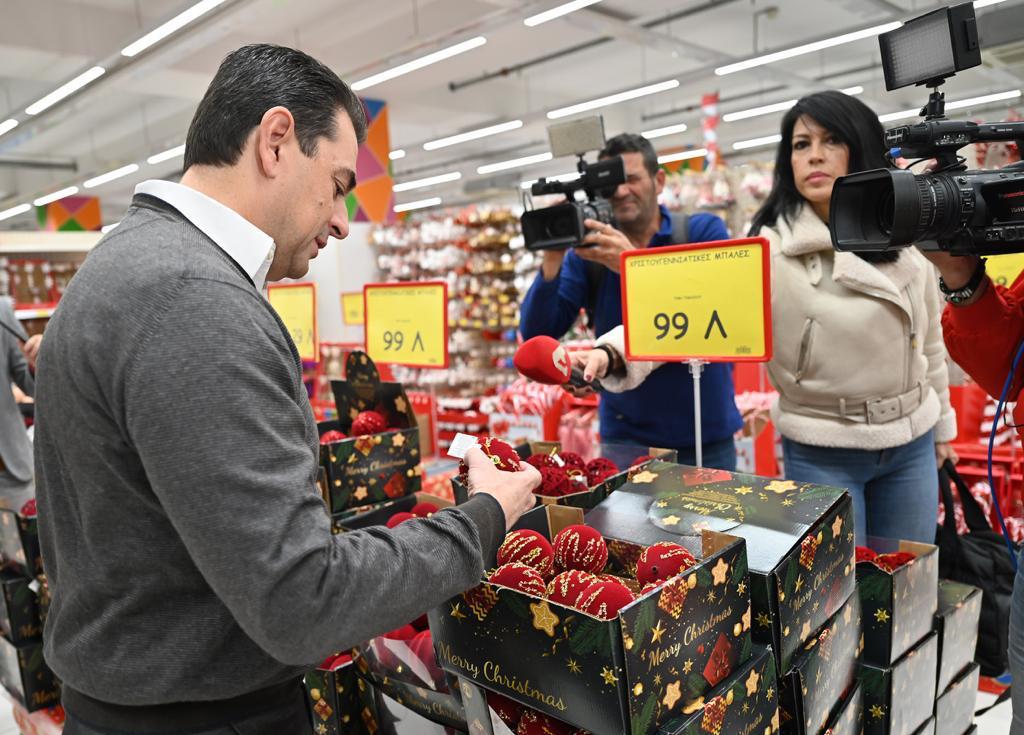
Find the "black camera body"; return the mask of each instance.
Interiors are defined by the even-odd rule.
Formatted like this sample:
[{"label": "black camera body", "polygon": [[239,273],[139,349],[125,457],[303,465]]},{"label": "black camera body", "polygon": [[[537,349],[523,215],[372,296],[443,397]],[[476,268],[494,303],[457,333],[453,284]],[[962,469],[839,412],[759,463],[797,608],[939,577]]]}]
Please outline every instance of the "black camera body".
[{"label": "black camera body", "polygon": [[968,170],[956,151],[971,143],[1024,140],[1024,123],[979,123],[947,120],[944,115],[944,97],[938,89],[944,79],[963,69],[980,64],[980,46],[977,38],[973,3],[941,9],[907,22],[903,27],[880,36],[887,90],[913,84],[932,87],[927,105],[921,111],[924,121],[887,130],[884,137],[890,158],[936,159],[937,171],[918,175],[906,169],[875,169],[838,178],[835,184],[830,205],[830,229],[834,247],[841,251],[884,251],[916,244],[923,249],[944,250],[957,255],[985,255],[1024,251],[1024,165],[1016,164],[997,171]]},{"label": "black camera body", "polygon": [[[541,179],[532,185],[531,192],[535,196],[557,194],[566,195],[566,201],[548,207],[526,211],[521,217],[521,225],[526,248],[532,250],[561,249],[590,246],[581,243],[588,231],[583,220],[592,219],[617,227],[608,199],[619,185],[625,182],[624,164],[621,157],[617,156],[588,165],[581,156],[578,166],[580,177],[567,182]],[[583,201],[576,201],[576,195],[581,189],[587,198]]]}]

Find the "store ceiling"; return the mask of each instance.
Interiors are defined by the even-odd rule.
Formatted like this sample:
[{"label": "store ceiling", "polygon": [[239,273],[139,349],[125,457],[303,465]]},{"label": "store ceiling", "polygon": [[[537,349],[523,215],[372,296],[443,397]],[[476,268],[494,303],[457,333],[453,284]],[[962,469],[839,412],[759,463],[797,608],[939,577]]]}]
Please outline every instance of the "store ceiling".
[{"label": "store ceiling", "polygon": [[[918,88],[885,93],[875,38],[869,38],[726,76],[715,76],[713,69],[727,63],[923,13],[940,5],[918,0],[607,0],[536,27],[525,27],[523,18],[560,4],[563,0],[232,0],[132,60],[119,56],[120,49],[193,4],[192,0],[6,0],[0,32],[0,122],[13,116],[22,124],[0,138],[0,211],[127,164],[140,163],[140,171],[89,191],[102,197],[106,222],[118,220],[136,183],[148,177],[175,178],[180,172],[180,157],[154,166],[145,163],[146,157],[182,143],[192,112],[223,55],[244,43],[271,42],[295,46],[319,58],[351,82],[480,34],[488,39],[484,46],[361,92],[389,102],[392,145],[409,153],[393,165],[398,182],[459,169],[462,181],[401,194],[402,201],[440,194],[453,202],[467,197],[463,191],[510,190],[518,180],[572,170],[572,160],[558,160],[489,177],[476,174],[478,165],[547,151],[545,128],[548,110],[649,84],[678,78],[676,89],[604,108],[606,132],[643,131],[685,121],[690,130],[655,141],[659,149],[702,144],[699,103],[703,93],[719,91],[723,113],[794,98],[814,89],[864,86],[861,98],[880,113],[920,106],[927,96]],[[1008,40],[1024,46],[1024,0],[1008,0],[978,11],[981,22],[997,29],[1019,29],[1004,34],[985,67],[965,72],[945,85],[949,101],[1024,87],[1024,52],[1015,52]],[[24,115],[25,107],[96,63],[109,71],[78,94],[33,117]],[[781,112],[719,125],[719,142],[725,152],[737,141],[776,133]],[[432,139],[515,119],[525,121],[518,130],[435,151],[424,151],[421,144]],[[1008,103],[957,112],[976,118],[1005,115]],[[5,220],[3,228],[31,227],[30,213]],[[769,155],[770,147],[749,152],[749,156]]]}]

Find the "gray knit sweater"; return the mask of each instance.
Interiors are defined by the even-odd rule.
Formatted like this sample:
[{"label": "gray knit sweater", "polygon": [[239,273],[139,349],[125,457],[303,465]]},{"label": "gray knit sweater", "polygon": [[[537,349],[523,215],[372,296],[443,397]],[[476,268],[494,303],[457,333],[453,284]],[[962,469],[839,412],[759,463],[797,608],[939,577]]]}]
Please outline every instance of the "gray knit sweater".
[{"label": "gray knit sweater", "polygon": [[70,286],[47,330],[38,364],[36,458],[41,545],[54,600],[44,630],[46,660],[68,686],[105,702],[133,705],[229,698],[286,680],[335,652],[405,623],[479,580],[504,531],[504,516],[494,497],[479,495],[463,506],[390,530],[383,528],[334,536],[316,487],[317,431],[302,383],[298,355],[281,321],[239,267],[205,235],[162,201],[139,195],[117,229],[92,252]]}]

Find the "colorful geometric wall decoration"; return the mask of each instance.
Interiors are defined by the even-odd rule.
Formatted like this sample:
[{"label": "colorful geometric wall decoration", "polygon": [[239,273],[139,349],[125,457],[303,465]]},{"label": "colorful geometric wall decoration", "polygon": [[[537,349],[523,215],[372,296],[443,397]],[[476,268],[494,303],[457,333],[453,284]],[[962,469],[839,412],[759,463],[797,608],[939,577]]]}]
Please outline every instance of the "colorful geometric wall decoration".
[{"label": "colorful geometric wall decoration", "polygon": [[41,229],[48,231],[100,231],[102,224],[102,218],[99,198],[86,196],[71,196],[36,208],[37,220]]},{"label": "colorful geometric wall decoration", "polygon": [[360,146],[357,161],[357,186],[347,197],[346,202],[350,221],[361,222],[390,223],[397,220],[393,210],[394,200],[390,167],[390,139],[388,123],[388,107],[384,101],[362,98],[366,112],[368,128],[366,141]]}]

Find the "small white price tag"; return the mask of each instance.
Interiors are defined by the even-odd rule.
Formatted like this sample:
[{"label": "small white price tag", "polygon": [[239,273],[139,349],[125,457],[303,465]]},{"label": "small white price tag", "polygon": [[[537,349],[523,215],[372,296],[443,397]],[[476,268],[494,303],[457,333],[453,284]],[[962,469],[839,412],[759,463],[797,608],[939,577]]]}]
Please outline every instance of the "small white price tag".
[{"label": "small white price tag", "polygon": [[473,436],[460,433],[453,439],[447,452],[448,456],[462,460],[469,448],[477,444],[477,438]]}]

